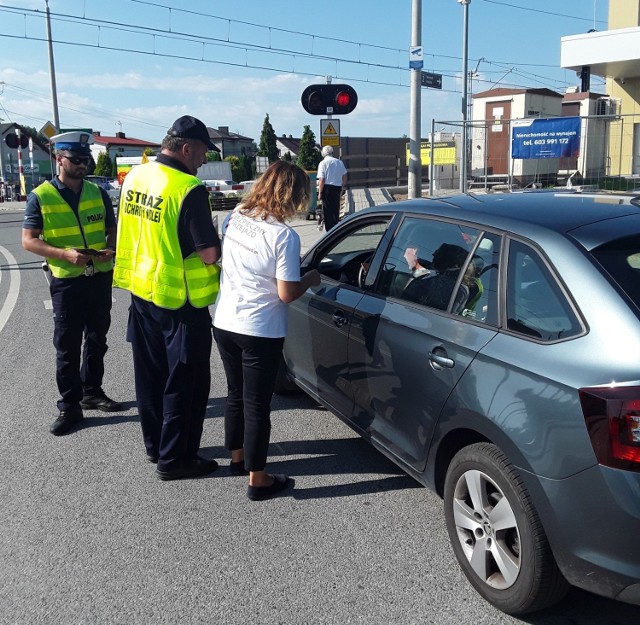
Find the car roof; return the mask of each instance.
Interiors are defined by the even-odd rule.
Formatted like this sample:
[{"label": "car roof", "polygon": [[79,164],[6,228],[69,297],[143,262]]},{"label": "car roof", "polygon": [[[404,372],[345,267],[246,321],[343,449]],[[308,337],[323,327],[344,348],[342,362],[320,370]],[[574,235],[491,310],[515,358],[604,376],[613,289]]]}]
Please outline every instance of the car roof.
[{"label": "car roof", "polygon": [[401,201],[369,208],[366,212],[412,212],[471,221],[481,225],[520,233],[532,225],[565,234],[593,224],[611,220],[626,221],[622,218],[630,216],[640,221],[640,195],[627,193],[582,193],[567,191],[534,191],[521,193],[491,194],[460,194]]}]

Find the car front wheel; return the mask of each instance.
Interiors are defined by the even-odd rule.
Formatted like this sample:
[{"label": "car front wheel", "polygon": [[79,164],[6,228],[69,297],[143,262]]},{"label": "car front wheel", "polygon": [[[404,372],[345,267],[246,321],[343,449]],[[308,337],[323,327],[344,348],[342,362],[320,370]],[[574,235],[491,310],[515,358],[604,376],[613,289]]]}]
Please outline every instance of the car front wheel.
[{"label": "car front wheel", "polygon": [[449,466],[445,482],[444,497],[447,528],[456,557],[467,578],[482,596],[500,610],[515,615],[539,610],[559,601],[569,589],[555,562],[545,534],[530,497],[515,468],[495,445],[487,443],[477,443],[464,448],[454,457]]}]

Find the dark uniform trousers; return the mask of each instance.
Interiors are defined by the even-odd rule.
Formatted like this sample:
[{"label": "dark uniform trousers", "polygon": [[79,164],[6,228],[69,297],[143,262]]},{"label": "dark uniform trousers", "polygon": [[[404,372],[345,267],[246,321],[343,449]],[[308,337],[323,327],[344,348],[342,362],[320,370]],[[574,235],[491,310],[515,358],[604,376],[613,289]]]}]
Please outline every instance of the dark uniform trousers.
[{"label": "dark uniform trousers", "polygon": [[323,187],[322,200],[325,230],[328,231],[339,222],[339,218],[341,193],[342,187],[340,186],[325,184]]},{"label": "dark uniform trousers", "polygon": [[172,470],[189,461],[199,450],[211,382],[210,357],[212,346],[212,329],[211,316],[208,308],[195,308],[188,303],[178,310],[164,309],[132,295],[126,340],[132,344],[137,404],[146,451],[149,456],[158,457],[158,470]]},{"label": "dark uniform trousers", "polygon": [[111,319],[113,271],[99,272],[92,276],[82,276],[71,278],[51,278],[50,289],[54,318],[54,330],[53,343],[56,349],[56,379],[61,398],[56,404],[61,411],[78,408],[83,395],[94,395],[102,393],[102,383],[104,372],[104,357],[108,349],[106,339]]}]

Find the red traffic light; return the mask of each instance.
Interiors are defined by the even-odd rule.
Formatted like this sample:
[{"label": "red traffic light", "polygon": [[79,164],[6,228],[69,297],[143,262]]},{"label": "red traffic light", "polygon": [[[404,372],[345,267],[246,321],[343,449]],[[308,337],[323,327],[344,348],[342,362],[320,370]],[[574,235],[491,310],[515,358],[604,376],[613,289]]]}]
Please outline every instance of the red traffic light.
[{"label": "red traffic light", "polygon": [[351,101],[351,97],[349,93],[345,91],[340,91],[336,96],[335,100],[338,107],[348,107]]},{"label": "red traffic light", "polygon": [[352,112],[356,107],[358,100],[357,93],[351,86],[343,84],[320,84],[318,85],[310,85],[303,92],[301,98],[301,102],[304,109],[309,113],[313,115],[343,115]]}]

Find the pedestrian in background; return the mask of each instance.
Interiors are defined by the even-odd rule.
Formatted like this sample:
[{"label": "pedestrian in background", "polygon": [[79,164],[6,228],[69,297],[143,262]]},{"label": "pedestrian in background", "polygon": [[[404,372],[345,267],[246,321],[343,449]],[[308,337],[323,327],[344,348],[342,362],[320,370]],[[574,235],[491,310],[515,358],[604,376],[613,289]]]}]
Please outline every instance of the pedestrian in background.
[{"label": "pedestrian in background", "polygon": [[133,168],[124,180],[121,191],[114,285],[132,292],[127,338],[132,345],[136,395],[146,453],[150,462],[157,463],[157,474],[161,480],[185,479],[209,474],[217,468],[217,461],[198,456],[210,386],[210,356],[212,345],[212,324],[208,306],[214,302],[218,291],[220,242],[212,221],[207,189],[195,175],[199,167],[206,162],[207,151],[215,149],[203,122],[191,116],[184,116],[176,120],[163,140],[161,151],[156,160]]},{"label": "pedestrian in background", "polygon": [[322,151],[323,158],[318,167],[317,176],[319,183],[319,197],[322,202],[325,230],[328,231],[339,222],[340,203],[342,192],[345,187],[347,179],[347,171],[343,162],[339,159],[332,156],[334,149],[330,146],[323,146]]},{"label": "pedestrian in background", "polygon": [[29,194],[23,223],[22,244],[25,249],[45,258],[51,273],[50,288],[54,319],[54,345],[56,349],[56,381],[61,396],[57,403],[59,415],[49,429],[53,435],[64,435],[83,419],[83,408],[114,412],[122,410],[122,405],[108,397],[103,390],[104,357],[108,349],[106,339],[111,319],[113,263],[116,223],[112,205],[106,192],[84,178],[91,157],[90,146],[94,136],[83,132],[69,132],[52,137],[59,174],[50,181],[42,183]]},{"label": "pedestrian in background", "polygon": [[214,317],[214,334],[227,378],[228,392],[225,409],[225,447],[231,451],[231,473],[238,475],[249,473],[248,498],[254,501],[270,498],[287,487],[292,481],[285,475],[270,475],[265,471],[271,428],[270,413],[272,396],[287,329],[287,305],[298,298],[310,287],[320,284],[320,275],[315,269],[300,277],[300,240],[298,234],[285,222],[307,206],[310,192],[309,177],[300,167],[284,161],[277,161],[268,168],[253,186],[247,198],[233,212],[223,240],[223,258],[220,293]]}]

